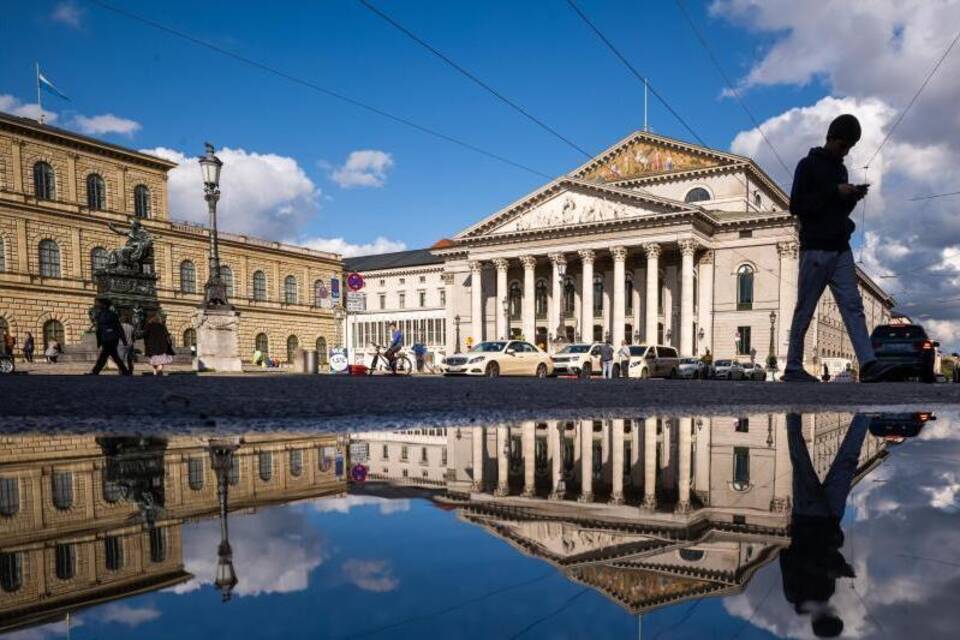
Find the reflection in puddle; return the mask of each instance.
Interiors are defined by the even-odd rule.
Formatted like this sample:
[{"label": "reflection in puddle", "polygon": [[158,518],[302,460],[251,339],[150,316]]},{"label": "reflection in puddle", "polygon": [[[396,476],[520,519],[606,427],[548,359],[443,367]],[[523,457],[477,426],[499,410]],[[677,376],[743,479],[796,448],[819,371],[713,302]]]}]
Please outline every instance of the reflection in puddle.
[{"label": "reflection in puddle", "polygon": [[[638,418],[534,422],[471,428],[434,428],[346,434],[255,434],[229,439],[188,436],[3,436],[0,445],[0,632],[29,629],[32,637],[123,637],[132,630],[200,638],[204,620],[242,636],[266,624],[293,637],[441,635],[491,637],[517,634],[557,637],[645,632],[688,635],[883,635],[907,626],[883,615],[887,606],[916,598],[900,591],[911,580],[931,598],[944,598],[960,579],[944,516],[956,515],[958,441],[951,427],[955,415],[899,414],[753,414],[729,417]],[[906,512],[933,528],[912,534],[941,544],[917,547],[890,538]],[[953,624],[949,610],[939,615],[944,630]],[[906,580],[900,550],[916,577]]]}]

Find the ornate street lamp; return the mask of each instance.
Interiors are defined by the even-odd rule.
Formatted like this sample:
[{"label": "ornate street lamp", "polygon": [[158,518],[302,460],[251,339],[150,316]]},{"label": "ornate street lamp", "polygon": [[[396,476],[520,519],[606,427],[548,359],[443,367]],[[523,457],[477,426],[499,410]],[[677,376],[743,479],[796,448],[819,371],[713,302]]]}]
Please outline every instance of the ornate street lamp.
[{"label": "ornate street lamp", "polygon": [[223,602],[229,601],[232,597],[232,592],[238,581],[232,559],[232,549],[229,542],[228,527],[228,514],[227,510],[229,475],[232,469],[235,451],[239,448],[237,443],[226,441],[211,441],[209,445],[211,464],[217,479],[221,540],[218,546],[218,562],[214,584],[221,593]]},{"label": "ornate street lamp", "polygon": [[459,353],[461,350],[460,328],[460,324],[461,320],[459,315],[454,316],[455,336],[455,353]]},{"label": "ornate street lamp", "polygon": [[510,320],[509,310],[510,304],[509,297],[505,295],[502,301],[502,306],[504,317],[504,321],[505,331],[507,335],[500,336],[500,339],[505,340],[509,338],[510,328],[509,324]]},{"label": "ornate street lamp", "polygon": [[208,205],[209,219],[209,274],[205,289],[205,298],[204,303],[207,308],[228,306],[226,286],[221,276],[221,270],[219,256],[217,218],[216,211],[217,203],[220,197],[219,183],[221,170],[223,163],[214,153],[214,146],[205,142],[206,152],[199,160],[204,186],[204,196]]},{"label": "ornate street lamp", "polygon": [[339,303],[333,306],[333,314],[337,328],[337,343],[341,348],[344,347],[343,342],[344,327],[342,325],[344,324],[344,320],[346,316],[344,308]]},{"label": "ornate street lamp", "polygon": [[769,316],[770,320],[770,332],[769,353],[767,359],[767,369],[771,372],[775,372],[778,370],[778,366],[776,354],[775,333],[775,328],[777,316],[776,311],[771,311]]}]

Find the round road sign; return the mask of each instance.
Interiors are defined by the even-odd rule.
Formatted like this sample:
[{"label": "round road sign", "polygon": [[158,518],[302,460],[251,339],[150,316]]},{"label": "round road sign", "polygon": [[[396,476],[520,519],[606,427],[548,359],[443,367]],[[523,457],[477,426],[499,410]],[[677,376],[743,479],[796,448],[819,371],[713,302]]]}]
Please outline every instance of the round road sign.
[{"label": "round road sign", "polygon": [[355,272],[350,274],[347,279],[347,284],[348,288],[352,291],[358,291],[364,287],[364,280],[362,276],[358,273]]}]

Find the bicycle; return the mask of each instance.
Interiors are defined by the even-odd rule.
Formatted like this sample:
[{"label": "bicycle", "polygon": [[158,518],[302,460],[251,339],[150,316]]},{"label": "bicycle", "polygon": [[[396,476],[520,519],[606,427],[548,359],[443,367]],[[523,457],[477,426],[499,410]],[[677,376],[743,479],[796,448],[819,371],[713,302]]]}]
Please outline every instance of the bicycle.
[{"label": "bicycle", "polygon": [[15,372],[15,361],[14,356],[9,355],[4,353],[5,354],[0,354],[0,374],[11,374]]},{"label": "bicycle", "polygon": [[394,363],[392,367],[387,357],[384,353],[384,346],[375,343],[371,343],[375,350],[368,373],[368,375],[373,375],[378,371],[395,375],[407,376],[411,374],[413,367],[412,362],[406,354],[399,352],[394,356]]}]

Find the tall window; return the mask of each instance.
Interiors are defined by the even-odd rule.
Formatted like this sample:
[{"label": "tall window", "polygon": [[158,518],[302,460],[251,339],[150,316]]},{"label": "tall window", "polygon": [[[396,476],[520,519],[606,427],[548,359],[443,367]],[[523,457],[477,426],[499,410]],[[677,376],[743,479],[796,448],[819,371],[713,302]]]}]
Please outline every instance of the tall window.
[{"label": "tall window", "polygon": [[150,191],[148,187],[142,184],[136,186],[134,190],[134,212],[137,218],[148,218],[150,215]]},{"label": "tall window", "polygon": [[737,272],[737,306],[738,310],[747,310],[751,309],[754,301],[754,271],[752,267],[748,265],[742,265]]},{"label": "tall window", "polygon": [[0,588],[5,592],[10,593],[18,591],[22,587],[23,577],[23,554],[20,552],[4,552],[0,554]]},{"label": "tall window", "polygon": [[568,277],[564,280],[563,291],[563,312],[564,316],[571,317],[575,314],[575,285],[572,277]]},{"label": "tall window", "polygon": [[738,491],[744,491],[750,487],[750,476],[749,449],[744,447],[735,447],[733,458],[733,475],[732,484],[734,489]]},{"label": "tall window", "polygon": [[405,292],[400,292],[398,295],[398,309],[405,309]]},{"label": "tall window", "polygon": [[191,328],[187,328],[184,332],[182,337],[183,339],[182,343],[184,347],[195,347],[197,338],[195,329]]},{"label": "tall window", "polygon": [[255,338],[255,349],[266,355],[269,351],[268,336],[264,333],[258,333]]},{"label": "tall window", "polygon": [[603,309],[603,298],[604,286],[603,277],[600,275],[595,275],[593,281],[593,307],[594,315],[597,316],[602,315]]},{"label": "tall window", "polygon": [[90,210],[101,210],[105,208],[105,184],[103,178],[97,174],[91,173],[86,177],[87,201],[87,205]]},{"label": "tall window", "polygon": [[0,236],[0,273],[5,272],[5,246],[4,241],[2,236]]},{"label": "tall window", "polygon": [[231,460],[231,467],[228,474],[228,482],[231,486],[235,486],[239,483],[241,471],[240,464],[240,457],[235,455]]},{"label": "tall window", "polygon": [[55,508],[59,510],[68,510],[73,504],[74,499],[73,486],[73,477],[71,472],[54,472],[51,478],[52,488],[52,500]]},{"label": "tall window", "polygon": [[289,464],[291,476],[298,477],[302,474],[303,466],[303,451],[299,449],[289,451]]},{"label": "tall window", "polygon": [[696,187],[687,192],[685,199],[685,203],[692,203],[710,200],[711,196],[707,190],[701,187]]},{"label": "tall window", "polygon": [[123,548],[122,539],[118,536],[111,535],[104,538],[105,565],[107,570],[113,572],[118,571],[123,568],[124,562]]},{"label": "tall window", "polygon": [[319,279],[314,282],[313,288],[314,294],[314,306],[318,308],[322,306],[322,301],[327,297],[327,289],[322,279]]},{"label": "tall window", "polygon": [[[440,306],[445,307],[446,305],[446,293],[445,289],[440,289],[439,294]],[[2,271],[2,264],[0,264],[0,271]]]},{"label": "tall window", "polygon": [[327,342],[325,338],[321,336],[316,339],[315,347],[317,351],[318,357],[318,361],[320,365],[327,365]]},{"label": "tall window", "polygon": [[96,247],[91,250],[91,273],[95,273],[106,268],[108,263],[109,255],[107,250],[102,247]]},{"label": "tall window", "polygon": [[289,363],[293,363],[295,358],[295,353],[299,346],[299,341],[296,335],[290,335],[287,340],[286,347],[287,345],[287,360]]},{"label": "tall window", "polygon": [[33,171],[34,184],[35,194],[38,199],[47,200],[55,200],[55,174],[51,164],[41,161],[34,164]]},{"label": "tall window", "polygon": [[199,491],[203,488],[204,482],[204,470],[203,459],[195,457],[188,460],[188,485],[191,490],[195,491]]},{"label": "tall window", "polygon": [[232,270],[229,266],[221,265],[220,270],[221,278],[225,285],[227,297],[232,299],[234,295],[234,279]]},{"label": "tall window", "polygon": [[55,341],[62,346],[65,342],[64,326],[58,320],[47,320],[43,326],[43,339],[44,351],[48,348],[51,342]]},{"label": "tall window", "polygon": [[10,517],[18,513],[20,508],[19,489],[19,482],[17,478],[0,478],[0,516]]},{"label": "tall window", "polygon": [[284,302],[287,304],[297,304],[297,281],[295,276],[289,275],[284,279]]},{"label": "tall window", "polygon": [[535,286],[535,315],[539,318],[544,318],[547,314],[547,283],[543,280],[539,280]]},{"label": "tall window", "polygon": [[196,293],[196,269],[194,265],[191,261],[187,260],[181,263],[180,268],[180,286],[181,292],[191,294]]},{"label": "tall window", "polygon": [[749,417],[743,417],[737,419],[735,431],[741,433],[745,433],[749,432]]},{"label": "tall window", "polygon": [[624,291],[625,301],[625,312],[627,316],[632,315],[633,311],[633,299],[634,285],[632,277],[627,277],[625,281],[625,287]]},{"label": "tall window", "polygon": [[509,301],[508,308],[509,317],[515,320],[521,318],[522,298],[522,294],[521,287],[519,282],[514,282],[509,285],[508,300]]},{"label": "tall window", "polygon": [[266,276],[263,271],[258,270],[253,273],[253,299],[256,301],[265,301],[267,298],[267,285]]},{"label": "tall window", "polygon": [[51,239],[44,239],[39,244],[39,259],[40,275],[43,277],[60,278],[61,274],[61,264],[59,247],[55,241]]},{"label": "tall window", "polygon": [[150,562],[157,563],[163,562],[166,558],[167,552],[166,528],[155,527],[150,529],[149,539],[150,555]]},{"label": "tall window", "polygon": [[55,551],[55,574],[59,580],[69,580],[73,578],[75,574],[75,554],[74,545],[67,543],[56,544]]},{"label": "tall window", "polygon": [[418,299],[419,307],[422,308],[426,306],[426,292],[422,290],[418,292]]},{"label": "tall window", "polygon": [[750,355],[752,346],[751,341],[751,326],[739,326],[737,329],[738,336],[736,341],[737,345],[737,351],[738,355]]},{"label": "tall window", "polygon": [[258,466],[259,476],[263,482],[267,482],[271,480],[273,475],[272,460],[272,453],[268,451],[266,452],[260,452],[258,459]]}]

